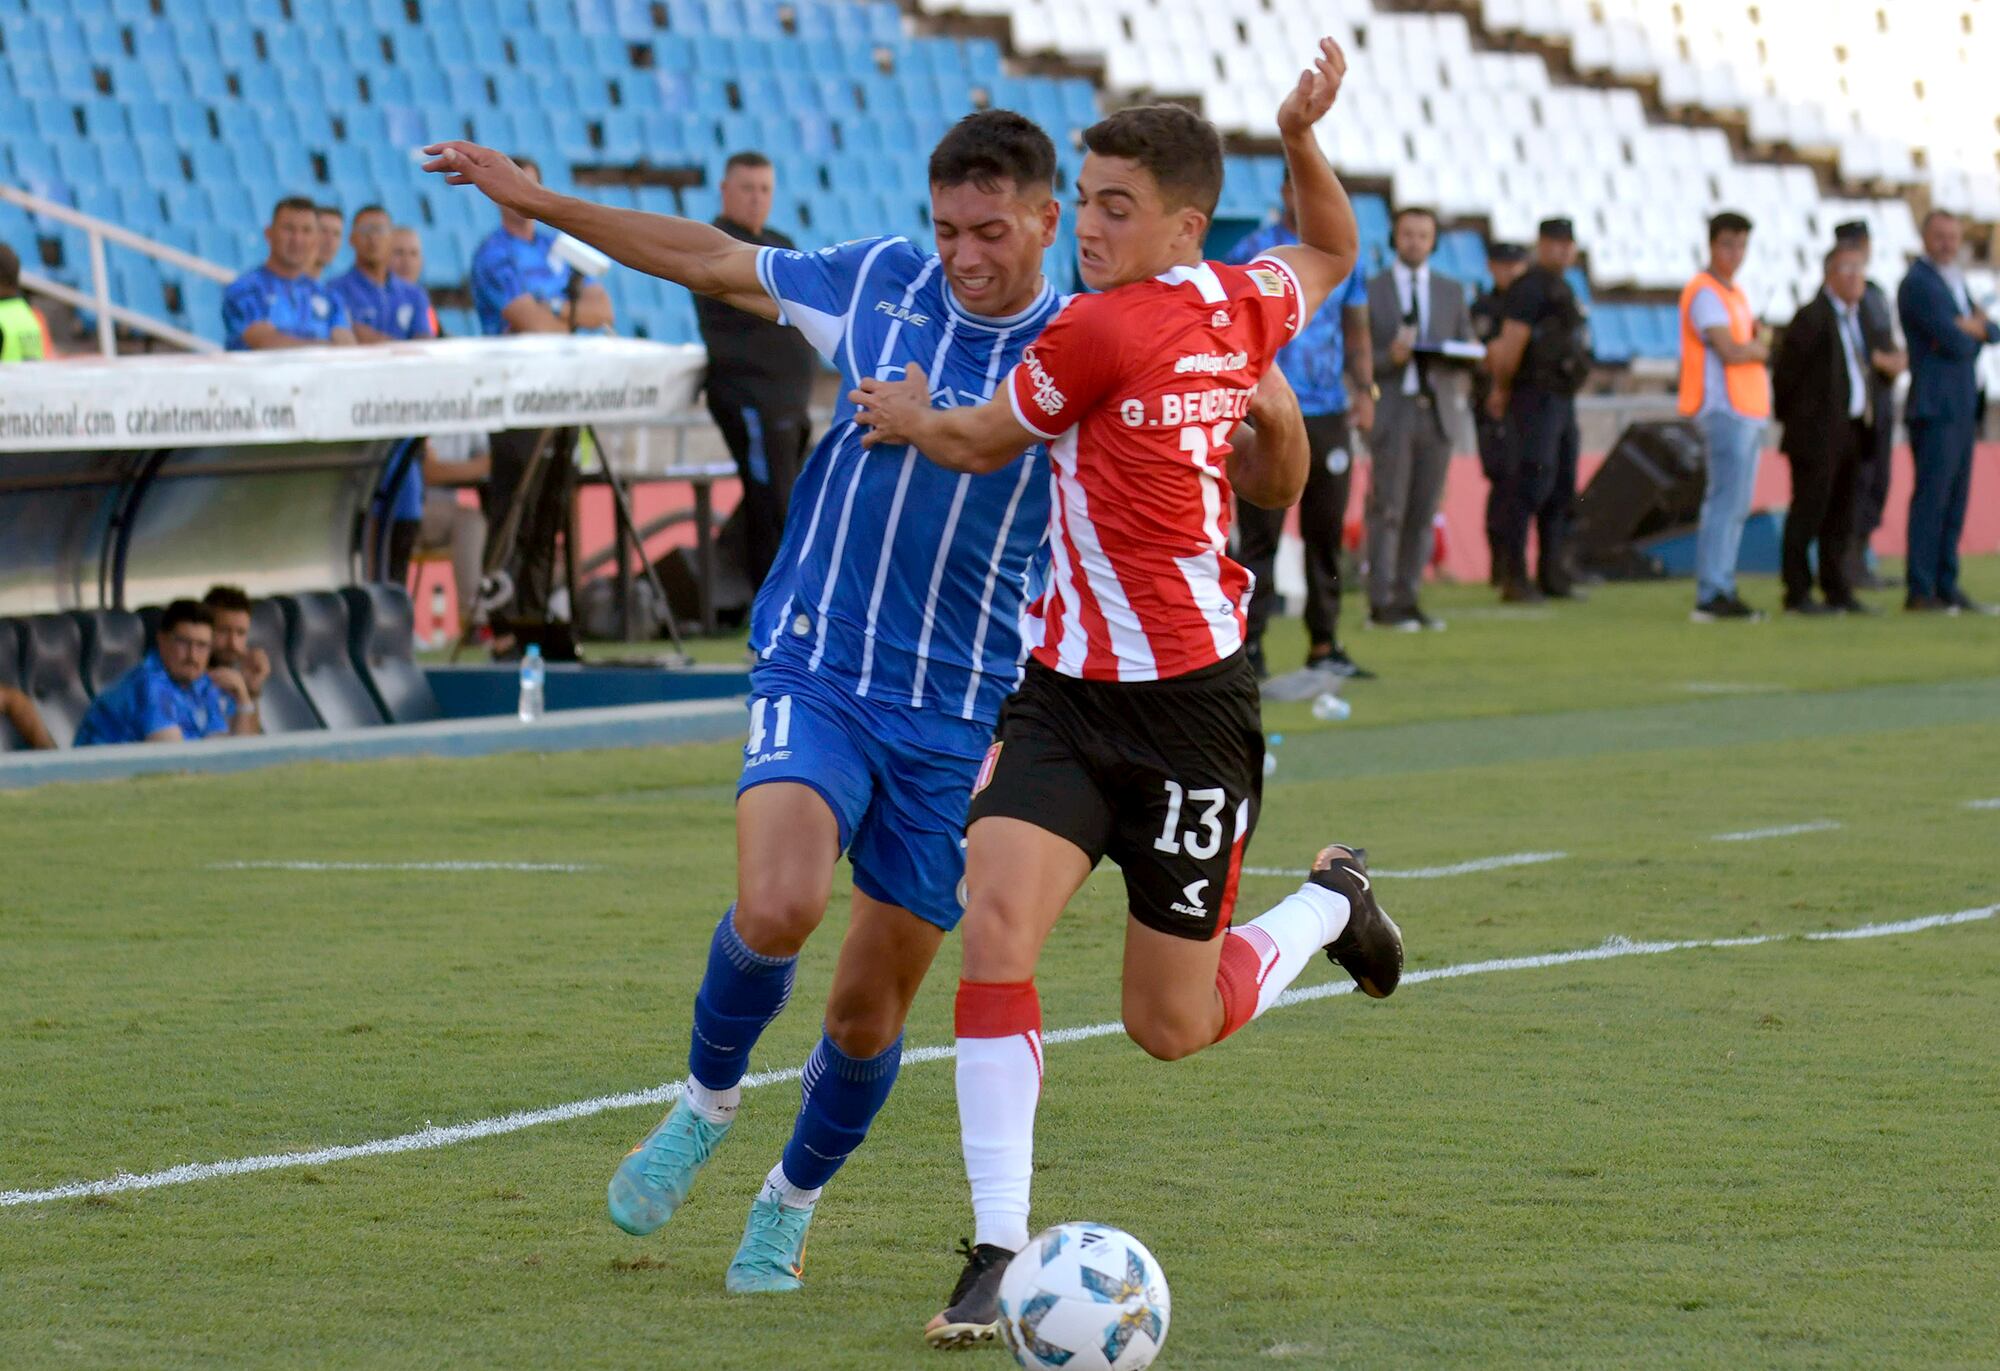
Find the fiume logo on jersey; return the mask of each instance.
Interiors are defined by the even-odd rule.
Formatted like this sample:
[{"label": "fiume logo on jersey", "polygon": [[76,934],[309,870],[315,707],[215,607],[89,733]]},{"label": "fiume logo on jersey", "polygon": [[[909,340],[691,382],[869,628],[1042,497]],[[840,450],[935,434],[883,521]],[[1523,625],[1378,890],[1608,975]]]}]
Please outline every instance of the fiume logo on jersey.
[{"label": "fiume logo on jersey", "polygon": [[1227,354],[1212,353],[1192,354],[1181,357],[1175,364],[1175,374],[1215,374],[1243,369],[1249,364],[1247,353],[1239,351]]},{"label": "fiume logo on jersey", "polygon": [[1029,370],[1029,376],[1035,387],[1033,398],[1037,406],[1046,414],[1053,417],[1061,412],[1066,403],[1066,398],[1057,387],[1031,348],[1025,354],[1024,358]]}]

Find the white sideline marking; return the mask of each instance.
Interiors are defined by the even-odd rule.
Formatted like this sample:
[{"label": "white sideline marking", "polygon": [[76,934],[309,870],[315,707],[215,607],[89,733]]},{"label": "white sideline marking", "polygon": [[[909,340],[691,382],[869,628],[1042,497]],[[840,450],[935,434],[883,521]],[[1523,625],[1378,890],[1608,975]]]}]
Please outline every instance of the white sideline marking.
[{"label": "white sideline marking", "polygon": [[588,864],[481,861],[389,862],[336,861],[239,861],[210,864],[208,869],[218,871],[244,871],[263,870],[309,872],[470,872],[494,871],[548,873],[578,873],[599,869]]},{"label": "white sideline marking", "polygon": [[[655,1087],[450,1126],[427,1125],[415,1132],[365,1143],[207,1163],[189,1163],[146,1174],[123,1173],[107,1179],[69,1183],[45,1189],[0,1191],[0,1208],[144,1190],[232,1176],[433,1149],[617,1110],[666,1103],[682,1093],[680,1081]],[[1638,942],[1614,935],[1595,948],[1466,963],[1405,973],[1403,986],[1498,972],[1524,970],[1679,951],[1752,947],[1784,942],[1870,939],[1987,920],[2000,913],[1998,904],[1900,921],[1800,934],[1773,934],[1721,939]],[[1286,992],[1273,1004],[1275,1009],[1353,992],[1352,981],[1332,981]],[[1044,1045],[1083,1041],[1123,1032],[1122,1022],[1113,1021],[1050,1031],[1043,1036]],[[796,1068],[750,1075],[741,1083],[745,1091],[798,1080],[803,1072]],[[951,1059],[955,1047],[943,1044],[905,1050],[901,1062],[908,1065]]]},{"label": "white sideline marking", "polygon": [[1838,830],[1843,826],[1839,821],[1819,820],[1804,823],[1713,835],[1710,841],[1723,842],[1733,842],[1750,841],[1818,832]]},{"label": "white sideline marking", "polygon": [[1682,689],[1688,693],[1707,695],[1725,695],[1780,692],[1784,687],[1775,683],[1754,682],[1690,681],[1683,683]]},{"label": "white sideline marking", "polygon": [[[1369,871],[1371,877],[1398,879],[1435,879],[1563,860],[1569,855],[1563,852],[1527,852],[1477,859],[1449,865],[1401,870]],[[1244,875],[1304,878],[1310,874],[1306,869],[1244,867]]]},{"label": "white sideline marking", "polygon": [[1990,798],[1968,801],[1966,808],[1974,810],[2000,810],[2000,798]]}]

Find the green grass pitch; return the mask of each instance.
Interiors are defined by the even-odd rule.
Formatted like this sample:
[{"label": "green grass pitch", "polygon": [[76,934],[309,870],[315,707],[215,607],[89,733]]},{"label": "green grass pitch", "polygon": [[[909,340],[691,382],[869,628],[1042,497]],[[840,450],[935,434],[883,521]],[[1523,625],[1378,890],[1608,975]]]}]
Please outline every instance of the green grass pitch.
[{"label": "green grass pitch", "polygon": [[[1039,1131],[1036,1220],[1091,1218],[1131,1228],[1159,1254],[1175,1296],[1164,1368],[1993,1366],[2000,1257],[2000,916],[1858,941],[1798,936],[2000,904],[2000,806],[2000,625],[1942,618],[1687,626],[1686,586],[1604,588],[1588,604],[1506,613],[1480,590],[1437,591],[1445,634],[1351,633],[1351,651],[1383,676],[1351,687],[1352,721],[1321,726],[1301,704],[1269,710],[1277,763],[1250,863],[1295,869],[1325,840],[1362,841],[1385,873],[1556,851],[1560,860],[1380,883],[1418,971],[1649,940],[1771,939],[1422,981],[1380,1004],[1347,994],[1287,1006],[1190,1062],[1156,1064],[1117,1034],[1051,1046]],[[751,1194],[788,1132],[797,1085],[758,1088],[687,1211],[650,1240],[627,1238],[603,1217],[604,1181],[660,1110],[625,1106],[455,1145],[72,1199],[22,1193],[175,1166],[348,1145],[656,1086],[683,1074],[688,1008],[710,927],[731,894],[734,746],[330,767],[0,793],[0,1366],[897,1368],[946,1365],[918,1337],[957,1272],[952,1246],[969,1228],[948,1062],[910,1064],[871,1138],[822,1201],[799,1295],[737,1300],[720,1287]],[[1121,884],[1105,870],[1063,921],[1039,977],[1050,1029],[1115,1019]],[[845,889],[754,1069],[796,1069],[815,1038]],[[240,861],[435,862],[485,860],[574,864],[548,873],[227,869]],[[948,1044],[956,948],[949,943],[909,1025],[911,1046]],[[1281,896],[1287,877],[1246,877],[1246,915]],[[2000,599],[2000,563],[1973,566],[1971,592]],[[1279,670],[1303,649],[1291,623],[1270,644]],[[1810,830],[1733,842],[1716,836],[1799,826]]]}]

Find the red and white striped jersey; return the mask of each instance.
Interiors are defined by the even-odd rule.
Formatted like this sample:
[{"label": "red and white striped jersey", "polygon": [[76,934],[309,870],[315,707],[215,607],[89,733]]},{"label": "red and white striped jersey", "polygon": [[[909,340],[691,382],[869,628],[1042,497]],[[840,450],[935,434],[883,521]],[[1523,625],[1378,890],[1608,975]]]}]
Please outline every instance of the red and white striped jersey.
[{"label": "red and white striped jersey", "polygon": [[1071,301],[1023,355],[1008,377],[1007,390],[1018,421],[1051,442],[1050,571],[1045,593],[1024,615],[1027,640],[1037,661],[1066,675],[1094,680],[1147,681],[1184,675],[1226,659],[1245,643],[1244,612],[1253,577],[1225,554],[1232,500],[1226,469],[1230,433],[1245,415],[1257,382],[1306,321],[1298,281],[1286,263],[1261,257],[1242,267],[1210,261]]}]

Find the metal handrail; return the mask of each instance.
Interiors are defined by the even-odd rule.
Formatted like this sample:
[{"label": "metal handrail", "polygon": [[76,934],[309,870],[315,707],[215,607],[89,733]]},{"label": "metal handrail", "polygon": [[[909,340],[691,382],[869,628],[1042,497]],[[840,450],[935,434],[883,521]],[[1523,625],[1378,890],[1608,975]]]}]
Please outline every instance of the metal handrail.
[{"label": "metal handrail", "polygon": [[16,187],[0,183],[0,200],[18,205],[32,213],[83,230],[88,238],[92,289],[88,294],[35,272],[23,271],[20,279],[27,288],[96,313],[99,350],[105,356],[116,356],[116,325],[122,323],[136,331],[194,352],[220,352],[219,345],[141,312],[111,302],[105,256],[105,243],[113,243],[223,284],[233,281],[237,273],[200,257]]}]

